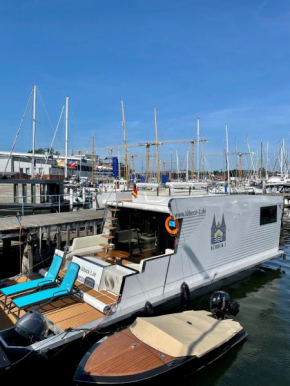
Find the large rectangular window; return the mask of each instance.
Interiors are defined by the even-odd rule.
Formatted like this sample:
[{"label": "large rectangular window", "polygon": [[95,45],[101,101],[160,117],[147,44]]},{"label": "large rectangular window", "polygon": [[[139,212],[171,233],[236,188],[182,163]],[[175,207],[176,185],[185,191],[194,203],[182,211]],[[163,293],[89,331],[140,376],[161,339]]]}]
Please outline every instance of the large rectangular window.
[{"label": "large rectangular window", "polygon": [[271,223],[277,222],[277,205],[273,206],[261,207],[260,210],[260,225],[263,225]]}]

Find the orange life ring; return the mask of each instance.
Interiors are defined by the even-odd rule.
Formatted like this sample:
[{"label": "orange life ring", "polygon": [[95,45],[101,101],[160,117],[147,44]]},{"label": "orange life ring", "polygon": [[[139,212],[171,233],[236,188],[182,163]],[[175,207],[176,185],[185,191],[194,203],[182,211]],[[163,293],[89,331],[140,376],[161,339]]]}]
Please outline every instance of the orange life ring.
[{"label": "orange life ring", "polygon": [[179,220],[178,220],[171,216],[167,217],[167,218],[165,222],[165,227],[167,231],[170,235],[176,235],[178,233],[179,229]]}]

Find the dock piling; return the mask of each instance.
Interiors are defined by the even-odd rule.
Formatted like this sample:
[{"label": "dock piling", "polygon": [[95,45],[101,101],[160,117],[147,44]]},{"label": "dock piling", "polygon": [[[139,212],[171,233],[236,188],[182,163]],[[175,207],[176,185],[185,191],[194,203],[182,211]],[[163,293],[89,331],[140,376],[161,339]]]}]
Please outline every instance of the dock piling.
[{"label": "dock piling", "polygon": [[67,224],[66,229],[66,247],[69,247],[70,245],[70,231],[71,227],[70,224]]}]

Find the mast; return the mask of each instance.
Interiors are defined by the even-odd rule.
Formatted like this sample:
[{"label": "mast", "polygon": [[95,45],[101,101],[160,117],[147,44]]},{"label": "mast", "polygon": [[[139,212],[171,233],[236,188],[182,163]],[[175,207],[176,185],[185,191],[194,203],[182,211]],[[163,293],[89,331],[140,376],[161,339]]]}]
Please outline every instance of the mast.
[{"label": "mast", "polygon": [[118,177],[120,180],[121,176],[121,169],[120,156],[120,152],[118,148]]},{"label": "mast", "polygon": [[281,180],[283,177],[283,171],[284,155],[284,137],[282,141],[281,152],[280,162],[281,176]]},{"label": "mast", "polygon": [[160,170],[159,159],[158,142],[158,134],[157,117],[157,112],[156,108],[154,108],[155,122],[155,126],[156,144],[156,170],[157,182],[159,185],[160,181]]},{"label": "mast", "polygon": [[128,165],[128,158],[127,149],[126,132],[125,121],[124,104],[122,100],[121,101],[122,118],[123,134],[124,141],[125,159],[125,179],[127,183],[127,187],[129,184]]},{"label": "mast", "polygon": [[230,177],[229,160],[229,149],[228,136],[228,132],[227,125],[225,126],[226,134],[226,152],[227,168],[227,172],[228,188],[228,192],[230,195]]},{"label": "mast", "polygon": [[178,152],[176,149],[176,157],[177,171],[177,181],[179,181],[179,163]]},{"label": "mast", "polygon": [[250,146],[247,135],[246,138],[246,139],[249,155],[250,153],[250,158],[252,171],[250,171],[254,173],[254,168],[253,153],[251,151]]},{"label": "mast", "polygon": [[70,97],[66,96],[65,103],[65,177],[67,180],[68,174],[68,166],[67,168],[68,160],[68,116],[69,118],[68,112],[69,102],[69,98]]},{"label": "mast", "polygon": [[260,178],[264,177],[263,176],[262,170],[263,168],[263,142],[261,142],[261,153],[260,158],[261,156],[260,161]]},{"label": "mast", "polygon": [[266,155],[266,180],[268,180],[268,158],[269,146],[269,142],[267,142]]},{"label": "mast", "polygon": [[32,131],[32,158],[31,173],[31,177],[34,178],[35,174],[35,145],[36,127],[36,101],[37,87],[35,84],[33,87],[33,112]]},{"label": "mast", "polygon": [[241,157],[239,152],[238,154],[237,145],[237,139],[235,136],[235,156],[236,160],[235,160],[236,165],[235,176],[235,187],[237,184],[237,174],[239,169],[239,177],[241,183],[241,176],[242,178],[241,171]]},{"label": "mast", "polygon": [[171,149],[170,164],[170,181],[172,179],[173,167],[173,158],[172,147]]},{"label": "mast", "polygon": [[204,181],[206,177],[206,166],[205,151],[204,147],[205,145],[205,141],[203,138],[202,147],[202,159],[203,173],[203,177]]},{"label": "mast", "polygon": [[188,182],[188,173],[189,175],[188,170],[188,160],[189,152],[187,149],[186,158],[186,182]]},{"label": "mast", "polygon": [[199,118],[197,118],[197,181],[199,181],[200,177],[200,168],[199,151],[200,142],[199,137],[200,133],[199,122]]},{"label": "mast", "polygon": [[92,167],[91,178],[93,185],[95,181],[94,175],[95,163],[95,136],[93,132],[92,137],[92,162],[91,169]]}]

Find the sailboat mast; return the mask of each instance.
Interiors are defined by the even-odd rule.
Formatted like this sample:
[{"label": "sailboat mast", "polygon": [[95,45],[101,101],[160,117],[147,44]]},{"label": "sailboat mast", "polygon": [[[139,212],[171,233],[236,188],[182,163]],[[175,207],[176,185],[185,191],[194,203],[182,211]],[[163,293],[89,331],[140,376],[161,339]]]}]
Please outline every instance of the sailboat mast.
[{"label": "sailboat mast", "polygon": [[124,104],[122,100],[121,101],[122,118],[123,134],[124,141],[125,159],[125,179],[127,183],[127,187],[129,184],[128,165],[128,156],[127,149],[126,132],[125,121]]},{"label": "sailboat mast", "polygon": [[35,174],[35,145],[36,127],[36,101],[37,87],[35,84],[33,87],[33,111],[32,130],[32,158],[31,173],[31,177],[34,178]]},{"label": "sailboat mast", "polygon": [[69,98],[70,97],[66,96],[65,105],[65,177],[67,180],[68,174],[68,166],[67,168],[68,160],[68,121],[69,117],[68,112],[69,102]]},{"label": "sailboat mast", "polygon": [[160,181],[160,173],[159,160],[158,137],[158,133],[157,116],[157,110],[155,107],[154,110],[155,122],[155,126],[156,144],[156,170],[157,182],[159,185]]},{"label": "sailboat mast", "polygon": [[199,122],[199,118],[197,118],[197,181],[199,181],[200,177],[200,169],[199,150],[200,142],[199,137],[200,133]]},{"label": "sailboat mast", "polygon": [[92,169],[91,174],[91,178],[93,185],[95,182],[95,174],[94,176],[95,168],[95,136],[93,132],[92,137],[92,163],[91,167]]},{"label": "sailboat mast", "polygon": [[282,141],[281,152],[280,166],[281,170],[281,178],[283,178],[283,172],[284,156],[284,137]]},{"label": "sailboat mast", "polygon": [[226,152],[227,168],[227,172],[228,188],[228,193],[230,193],[230,177],[229,160],[229,147],[228,136],[228,132],[227,125],[225,126],[226,134]]},{"label": "sailboat mast", "polygon": [[176,157],[177,171],[177,181],[179,181],[179,162],[178,153],[176,149]]},{"label": "sailboat mast", "polygon": [[120,180],[121,176],[121,169],[120,156],[120,152],[118,148],[118,177]]},{"label": "sailboat mast", "polygon": [[188,182],[188,173],[189,175],[188,170],[188,159],[189,153],[187,149],[186,158],[186,182]]},{"label": "sailboat mast", "polygon": [[263,176],[263,142],[261,142],[261,153],[260,158],[261,156],[260,164],[261,162],[260,167],[260,178],[264,177]]},{"label": "sailboat mast", "polygon": [[269,146],[269,142],[267,142],[266,158],[266,178],[268,181],[268,160]]}]

